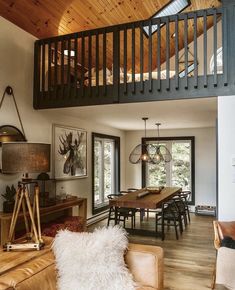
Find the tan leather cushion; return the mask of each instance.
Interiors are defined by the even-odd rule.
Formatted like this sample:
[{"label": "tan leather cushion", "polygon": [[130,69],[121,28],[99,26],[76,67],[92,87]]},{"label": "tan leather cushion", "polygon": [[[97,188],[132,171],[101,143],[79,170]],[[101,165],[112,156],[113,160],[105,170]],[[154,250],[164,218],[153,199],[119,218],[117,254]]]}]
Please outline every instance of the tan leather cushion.
[{"label": "tan leather cushion", "polygon": [[[5,289],[32,290],[32,289],[43,290],[52,290],[56,289],[56,274],[54,262],[54,256],[51,251],[47,253],[30,261],[22,264],[17,267],[11,269],[5,273],[0,276],[0,290]],[[18,254],[27,256],[27,254],[20,252]],[[15,265],[17,265],[17,260],[15,260]],[[37,285],[37,288],[34,287]]]},{"label": "tan leather cushion", "polygon": [[134,278],[134,279],[142,290],[146,289],[163,289],[163,249],[159,247],[146,245],[133,244],[129,244],[128,251],[125,257],[128,266]]},{"label": "tan leather cushion", "polygon": [[230,221],[232,222],[218,222],[218,230],[221,241],[225,236],[229,236],[233,238],[234,240],[235,238],[235,221]]}]

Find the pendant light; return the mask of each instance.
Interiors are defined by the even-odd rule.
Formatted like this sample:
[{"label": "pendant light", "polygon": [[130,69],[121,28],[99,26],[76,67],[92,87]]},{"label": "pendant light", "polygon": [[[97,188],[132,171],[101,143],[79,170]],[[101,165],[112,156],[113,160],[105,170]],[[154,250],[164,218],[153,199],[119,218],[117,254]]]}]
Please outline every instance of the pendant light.
[{"label": "pendant light", "polygon": [[[129,162],[133,164],[137,164],[143,161],[144,162],[151,162],[151,156],[156,154],[156,149],[150,144],[138,144],[132,151],[129,156]],[[147,117],[143,117],[142,120],[143,120],[145,125],[144,133],[145,139],[146,137],[146,122],[148,119]]]},{"label": "pendant light", "polygon": [[[159,140],[156,146],[155,144],[156,151],[154,155],[153,155],[151,159],[151,163],[156,164],[161,164],[159,163],[164,162],[166,163],[171,161],[172,159],[171,153],[165,145],[159,144]],[[160,131],[159,126],[160,128],[161,123],[157,123],[155,124],[157,127],[157,136],[159,139],[160,135]]]}]

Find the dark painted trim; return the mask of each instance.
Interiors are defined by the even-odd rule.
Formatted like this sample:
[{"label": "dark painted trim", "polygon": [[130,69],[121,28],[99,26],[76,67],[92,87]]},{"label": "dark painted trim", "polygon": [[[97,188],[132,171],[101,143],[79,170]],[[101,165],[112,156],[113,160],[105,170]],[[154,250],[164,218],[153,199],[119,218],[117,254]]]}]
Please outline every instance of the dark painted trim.
[{"label": "dark painted trim", "polygon": [[91,154],[92,158],[92,203],[92,214],[95,215],[103,212],[109,208],[109,205],[98,208],[95,208],[94,205],[94,142],[96,137],[106,139],[110,139],[114,140],[115,144],[115,192],[113,193],[116,193],[120,191],[120,137],[116,136],[103,134],[92,132],[92,146],[91,150],[92,150]]},{"label": "dark painted trim", "polygon": [[[176,137],[152,137],[142,138],[142,144],[144,144],[148,141],[161,141],[180,140],[190,140],[191,142],[191,185],[192,191],[191,189],[192,195],[192,201],[188,204],[193,205],[195,205],[195,136],[178,136]],[[142,164],[142,187],[144,187],[146,186],[146,182],[145,178],[146,174],[146,165],[143,161]]]}]

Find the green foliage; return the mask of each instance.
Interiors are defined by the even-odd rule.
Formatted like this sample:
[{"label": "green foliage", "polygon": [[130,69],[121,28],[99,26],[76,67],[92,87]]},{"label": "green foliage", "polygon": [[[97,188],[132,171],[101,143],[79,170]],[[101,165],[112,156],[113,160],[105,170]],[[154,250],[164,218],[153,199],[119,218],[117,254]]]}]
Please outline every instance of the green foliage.
[{"label": "green foliage", "polygon": [[186,141],[187,142],[180,142],[174,141],[176,142],[171,142],[163,145],[168,145],[168,149],[170,149],[172,156],[172,161],[166,164],[162,163],[158,164],[147,164],[147,174],[146,176],[147,186],[178,186],[183,188],[183,190],[190,190],[191,182],[191,152],[190,143]]},{"label": "green foliage", "polygon": [[16,190],[13,184],[10,188],[10,186],[6,186],[6,193],[1,195],[3,196],[3,197],[6,201],[10,202],[13,202],[14,201],[15,193],[16,195]]}]

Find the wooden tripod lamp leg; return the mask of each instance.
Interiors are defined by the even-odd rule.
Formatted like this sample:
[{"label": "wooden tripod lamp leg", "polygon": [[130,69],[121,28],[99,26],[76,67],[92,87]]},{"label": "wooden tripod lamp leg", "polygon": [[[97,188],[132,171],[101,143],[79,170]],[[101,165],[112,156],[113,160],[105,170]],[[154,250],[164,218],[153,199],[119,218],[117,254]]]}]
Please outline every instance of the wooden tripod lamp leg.
[{"label": "wooden tripod lamp leg", "polygon": [[11,243],[14,239],[14,234],[16,223],[19,213],[21,207],[22,201],[24,195],[23,193],[23,189],[21,188],[19,192],[20,197],[19,198],[18,202],[17,203],[16,210],[13,214],[12,219],[12,225],[9,232],[9,240]]},{"label": "wooden tripod lamp leg", "polygon": [[40,215],[39,200],[39,186],[37,185],[35,185],[35,196],[36,210],[37,218],[38,234],[39,240],[42,244],[43,242],[41,234],[41,230]]},{"label": "wooden tripod lamp leg", "polygon": [[35,239],[35,243],[39,243],[38,234],[38,233],[34,220],[32,208],[30,202],[28,190],[25,186],[24,189],[24,194],[26,201],[26,202],[28,209],[29,214],[32,226]]}]

